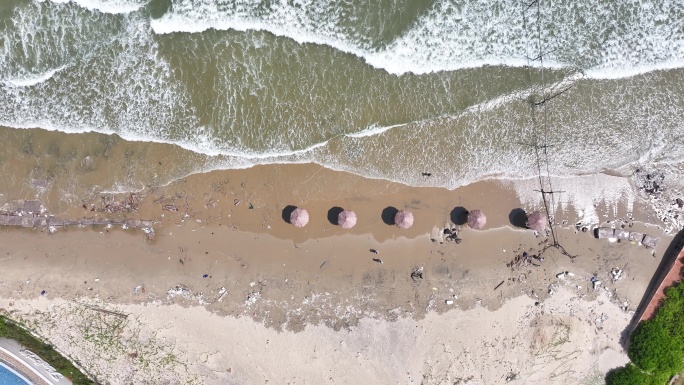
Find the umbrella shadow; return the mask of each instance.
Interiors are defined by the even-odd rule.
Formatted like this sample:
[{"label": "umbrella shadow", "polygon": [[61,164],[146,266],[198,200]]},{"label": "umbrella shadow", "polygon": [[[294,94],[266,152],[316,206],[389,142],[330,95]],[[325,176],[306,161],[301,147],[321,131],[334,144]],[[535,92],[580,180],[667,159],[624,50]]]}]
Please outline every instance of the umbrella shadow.
[{"label": "umbrella shadow", "polygon": [[291,205],[287,205],[282,211],[282,218],[285,222],[289,224],[291,223],[290,219],[291,215],[297,208],[298,207]]},{"label": "umbrella shadow", "polygon": [[393,206],[389,206],[384,209],[383,210],[381,216],[382,220],[385,224],[390,225],[390,226],[395,225],[395,217],[399,210]]},{"label": "umbrella shadow", "polygon": [[339,214],[344,211],[344,209],[340,207],[335,206],[328,211],[327,217],[329,222],[334,225],[338,225]]},{"label": "umbrella shadow", "polygon": [[521,208],[517,208],[512,210],[509,214],[509,220],[511,224],[515,227],[523,228],[527,228],[527,222],[528,218],[526,212]]},{"label": "umbrella shadow", "polygon": [[466,224],[468,215],[468,210],[463,207],[458,206],[460,207],[456,207],[451,211],[450,216],[452,222],[456,225],[462,225]]}]

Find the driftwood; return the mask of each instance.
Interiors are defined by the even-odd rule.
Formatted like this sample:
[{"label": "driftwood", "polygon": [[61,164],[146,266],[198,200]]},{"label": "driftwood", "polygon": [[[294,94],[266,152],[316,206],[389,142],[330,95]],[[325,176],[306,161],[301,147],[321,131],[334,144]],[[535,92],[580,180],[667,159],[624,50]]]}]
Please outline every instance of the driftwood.
[{"label": "driftwood", "polygon": [[53,226],[57,227],[72,226],[99,226],[118,225],[133,228],[152,228],[153,221],[134,219],[117,220],[113,219],[97,218],[84,218],[76,220],[63,219],[54,217],[41,217],[10,215],[0,215],[0,226],[13,226],[27,228],[46,227]]},{"label": "driftwood", "polygon": [[74,303],[76,303],[90,310],[91,310],[102,313],[117,316],[123,318],[127,318],[129,314],[126,314],[109,310],[103,309],[99,307],[89,305],[77,302]]}]

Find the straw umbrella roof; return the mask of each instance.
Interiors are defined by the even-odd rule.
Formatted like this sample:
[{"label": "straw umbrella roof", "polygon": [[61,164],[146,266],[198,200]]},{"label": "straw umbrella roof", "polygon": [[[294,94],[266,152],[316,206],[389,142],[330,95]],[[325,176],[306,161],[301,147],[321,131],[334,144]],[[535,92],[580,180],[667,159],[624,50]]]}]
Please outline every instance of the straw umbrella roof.
[{"label": "straw umbrella roof", "polygon": [[410,228],[413,224],[414,218],[413,214],[409,211],[405,210],[402,210],[397,212],[394,219],[395,219],[395,223],[399,228],[404,229]]},{"label": "straw umbrella roof", "polygon": [[486,217],[481,210],[474,210],[469,212],[468,216],[467,221],[468,226],[474,229],[481,229],[485,226],[486,222]]},{"label": "straw umbrella roof", "polygon": [[338,216],[338,225],[345,229],[350,229],[355,226],[357,221],[357,217],[354,211],[349,210],[345,210],[341,212],[340,212]]},{"label": "straw umbrella roof", "polygon": [[309,220],[309,216],[308,212],[304,209],[300,208],[297,208],[291,213],[290,218],[290,223],[295,226],[300,228],[305,226],[307,224]]},{"label": "straw umbrella roof", "polygon": [[547,221],[547,217],[541,211],[536,211],[528,216],[527,224],[526,222],[527,227],[538,232],[542,232],[546,229]]}]

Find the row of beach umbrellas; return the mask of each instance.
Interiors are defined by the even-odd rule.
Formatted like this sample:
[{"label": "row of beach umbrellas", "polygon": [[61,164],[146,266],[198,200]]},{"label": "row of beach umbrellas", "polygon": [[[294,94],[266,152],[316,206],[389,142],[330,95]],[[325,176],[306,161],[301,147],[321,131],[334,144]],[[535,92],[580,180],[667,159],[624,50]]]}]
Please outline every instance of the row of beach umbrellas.
[{"label": "row of beach umbrellas", "polygon": [[[535,211],[528,216],[526,226],[531,229],[541,233],[546,229],[547,219],[546,215],[539,211]],[[470,228],[480,230],[486,225],[486,215],[480,210],[473,210],[468,212],[467,223]],[[300,228],[306,226],[309,221],[309,214],[304,208],[296,208],[290,213],[289,223]],[[413,213],[407,210],[399,210],[394,217],[394,224],[401,229],[408,229],[413,225],[414,219]],[[357,216],[354,211],[348,210],[342,210],[338,215],[337,224],[343,228],[350,229],[356,225],[357,221]]]}]

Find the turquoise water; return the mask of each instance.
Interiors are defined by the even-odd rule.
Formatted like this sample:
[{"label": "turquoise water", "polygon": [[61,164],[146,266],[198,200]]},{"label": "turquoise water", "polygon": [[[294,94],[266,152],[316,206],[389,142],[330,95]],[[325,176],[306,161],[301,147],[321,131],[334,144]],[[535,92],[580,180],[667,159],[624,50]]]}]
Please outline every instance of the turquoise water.
[{"label": "turquoise water", "polygon": [[30,383],[24,380],[11,371],[0,362],[0,384],[5,385],[30,385]]},{"label": "turquoise water", "polygon": [[[551,171],[555,175],[584,174],[658,162],[681,163],[684,159],[684,3],[666,0],[580,1],[540,1],[540,7],[526,8],[526,1],[480,0],[396,0],[335,2],[330,0],[263,1],[247,0],[9,0],[0,5],[0,126],[82,132],[115,133],[129,140],[172,143],[207,157],[211,168],[242,168],[257,164],[314,162],[330,168],[416,185],[454,187],[486,178],[522,178],[536,174],[533,144],[546,137],[555,146]],[[533,103],[564,90],[544,111]],[[536,57],[543,51],[545,71]],[[430,171],[434,177],[420,178],[421,171]]]}]

